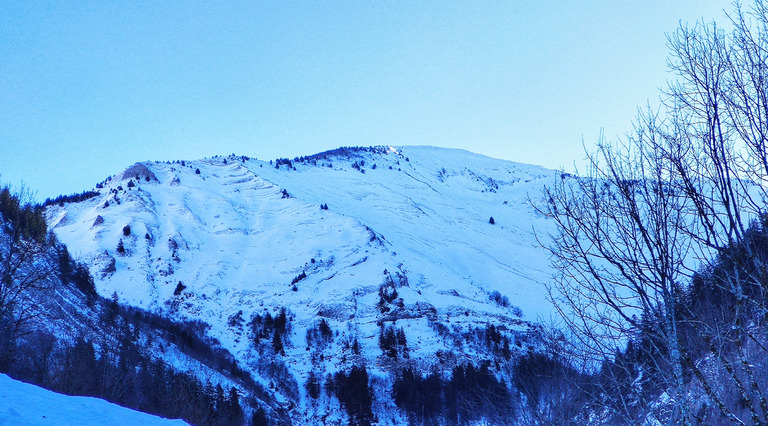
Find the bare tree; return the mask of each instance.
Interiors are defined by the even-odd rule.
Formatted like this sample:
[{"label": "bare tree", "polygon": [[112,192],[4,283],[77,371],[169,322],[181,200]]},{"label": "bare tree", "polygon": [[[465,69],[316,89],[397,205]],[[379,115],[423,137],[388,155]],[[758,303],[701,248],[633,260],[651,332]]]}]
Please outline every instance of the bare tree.
[{"label": "bare tree", "polygon": [[17,195],[12,194],[8,187],[0,189],[0,224],[3,228],[0,232],[0,370],[7,369],[14,356],[17,341],[26,331],[25,326],[36,316],[40,314],[35,308],[41,292],[50,286],[50,280],[54,273],[55,262],[50,249],[52,242],[47,239],[45,223],[41,209],[34,207],[29,201],[29,193],[23,190]]},{"label": "bare tree", "polygon": [[677,340],[677,304],[682,295],[680,286],[689,276],[690,267],[686,265],[689,252],[689,240],[679,230],[686,228],[685,200],[674,192],[667,162],[662,155],[650,148],[657,144],[654,128],[637,128],[636,134],[618,147],[601,144],[596,155],[590,157],[591,165],[588,178],[563,178],[554,186],[546,190],[547,205],[543,209],[557,224],[559,231],[549,248],[554,266],[559,273],[553,282],[550,293],[566,324],[586,356],[598,363],[611,356],[632,337],[633,331],[653,326],[653,331],[666,346],[658,352],[669,350],[669,355],[658,368],[671,373],[669,385],[676,390],[680,418],[685,419],[687,405],[682,394],[683,382],[682,360]]},{"label": "bare tree", "polygon": [[[639,114],[631,134],[610,144],[601,136],[596,153],[590,154],[587,174],[580,177],[565,175],[545,191],[546,202],[539,210],[552,217],[559,230],[547,245],[558,273],[549,291],[584,359],[599,363],[612,360],[613,374],[642,385],[650,372],[616,361],[628,342],[633,342],[632,351],[643,351],[644,368],[655,370],[657,385],[671,397],[672,411],[660,414],[665,420],[683,424],[701,420],[702,404],[692,392],[691,376],[720,414],[734,423],[765,424],[768,417],[765,378],[760,378],[757,365],[768,357],[764,337],[766,332],[768,265],[754,236],[764,220],[768,179],[768,12],[761,0],[746,12],[737,2],[729,19],[733,30],[727,34],[714,23],[683,27],[669,37],[670,67],[677,77],[663,93],[663,103],[658,113],[649,108]],[[704,281],[734,304],[705,320],[701,310],[692,311],[691,282]],[[651,401],[628,400],[632,394],[603,392],[613,414],[631,422],[650,410]],[[692,346],[695,339],[710,354],[706,361]]]}]

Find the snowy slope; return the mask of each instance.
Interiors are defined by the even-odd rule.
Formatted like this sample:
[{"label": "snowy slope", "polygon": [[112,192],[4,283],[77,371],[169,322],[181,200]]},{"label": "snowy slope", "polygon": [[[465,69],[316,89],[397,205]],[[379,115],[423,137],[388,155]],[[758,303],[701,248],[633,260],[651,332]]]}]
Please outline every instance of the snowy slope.
[{"label": "snowy slope", "polygon": [[37,425],[102,425],[107,424],[116,426],[151,425],[186,425],[182,420],[170,420],[131,410],[96,398],[66,396],[29,384],[14,380],[4,374],[0,374],[0,425],[32,426]]},{"label": "snowy slope", "polygon": [[[411,360],[428,368],[437,352],[452,352],[470,359],[492,356],[470,346],[456,348],[456,340],[439,333],[436,324],[449,325],[455,334],[492,324],[519,336],[529,332],[530,322],[550,315],[543,284],[549,277],[546,252],[537,246],[532,227],[544,235],[549,225],[529,204],[528,198],[538,199],[542,186],[556,178],[557,172],[460,151],[428,147],[402,147],[371,151],[351,150],[315,156],[287,164],[231,156],[179,163],[141,163],[106,181],[95,199],[48,208],[49,225],[74,256],[89,264],[99,292],[126,303],[186,319],[199,319],[211,325],[209,332],[254,372],[255,378],[276,389],[278,399],[304,408],[297,418],[307,418],[307,402],[301,386],[310,370],[328,373],[361,360],[387,375],[378,340],[381,324],[395,322],[406,331]],[[275,357],[254,343],[247,324],[254,315],[276,314],[286,307],[291,325],[284,356],[278,358],[289,379],[276,380],[275,368],[265,368],[265,360]],[[305,340],[306,333],[321,318],[327,319],[336,336],[321,357]],[[397,299],[382,303],[381,288],[397,288]],[[512,302],[508,305],[490,300],[495,291]],[[358,355],[349,346],[357,338],[362,349]]]},{"label": "snowy slope", "polygon": [[[485,299],[481,292],[497,290],[515,300],[529,319],[549,315],[550,306],[543,302],[541,283],[550,277],[546,255],[536,246],[533,231],[534,224],[540,230],[548,229],[545,221],[535,213],[528,202],[528,197],[538,199],[543,184],[552,182],[556,173],[542,168],[493,159],[465,151],[428,147],[406,147],[391,151],[391,155],[366,156],[333,163],[333,169],[298,165],[294,173],[272,168],[254,170],[266,179],[284,188],[301,199],[316,204],[326,203],[336,212],[353,217],[385,237],[419,282],[435,285],[435,293],[455,289],[471,299]],[[363,174],[351,168],[351,164],[366,161]],[[489,217],[494,217],[496,226],[488,226]],[[468,302],[451,302],[461,306]]]}]

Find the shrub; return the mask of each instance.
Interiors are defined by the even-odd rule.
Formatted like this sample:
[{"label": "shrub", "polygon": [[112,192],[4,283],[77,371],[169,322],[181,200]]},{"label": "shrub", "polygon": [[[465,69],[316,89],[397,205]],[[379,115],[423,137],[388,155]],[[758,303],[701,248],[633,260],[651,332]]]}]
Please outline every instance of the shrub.
[{"label": "shrub", "polygon": [[507,296],[503,296],[497,291],[493,291],[489,296],[490,300],[494,302],[498,305],[504,307],[508,307],[511,305]]},{"label": "shrub", "polygon": [[303,270],[300,274],[292,279],[291,285],[295,285],[296,284],[307,277],[306,273]]}]

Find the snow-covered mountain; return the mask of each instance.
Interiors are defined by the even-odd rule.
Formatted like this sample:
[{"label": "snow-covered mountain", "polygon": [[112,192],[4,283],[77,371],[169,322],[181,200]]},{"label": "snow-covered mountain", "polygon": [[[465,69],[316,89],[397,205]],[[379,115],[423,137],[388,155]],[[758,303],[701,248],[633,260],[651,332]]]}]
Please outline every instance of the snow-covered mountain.
[{"label": "snow-covered mountain", "polygon": [[[542,186],[555,180],[559,172],[477,155],[464,151],[429,147],[345,148],[298,159],[266,161],[234,156],[171,163],[141,162],[98,185],[96,195],[84,201],[50,206],[46,213],[49,226],[75,257],[88,264],[100,295],[180,319],[209,323],[208,335],[220,341],[258,381],[273,391],[296,421],[303,423],[344,419],[337,401],[329,395],[308,397],[306,384],[311,377],[323,378],[354,365],[367,365],[375,396],[374,411],[382,423],[402,422],[389,394],[393,375],[405,366],[445,371],[462,363],[491,362],[500,377],[507,373],[498,360],[537,344],[540,337],[537,321],[552,314],[543,284],[551,277],[546,251],[539,247],[535,237],[545,238],[550,225],[529,203],[540,198]],[[387,351],[384,337],[390,328],[399,332],[394,351]],[[274,324],[285,311],[285,331],[276,333]]]}]

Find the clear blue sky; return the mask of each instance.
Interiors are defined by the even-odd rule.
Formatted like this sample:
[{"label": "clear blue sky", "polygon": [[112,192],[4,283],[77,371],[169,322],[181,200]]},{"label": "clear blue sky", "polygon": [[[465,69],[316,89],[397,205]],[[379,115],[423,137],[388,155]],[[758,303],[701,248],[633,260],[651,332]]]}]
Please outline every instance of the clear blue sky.
[{"label": "clear blue sky", "polygon": [[569,170],[583,159],[582,138],[587,145],[593,145],[602,127],[609,137],[628,132],[637,107],[658,100],[658,90],[667,81],[665,32],[674,31],[680,21],[692,23],[702,19],[726,23],[721,10],[730,8],[730,0],[620,1],[349,1],[290,2],[104,1],[0,2],[0,181],[16,186],[23,182],[37,192],[39,199],[91,189],[94,184],[138,161],[188,159],[234,153],[260,158],[292,157],[350,145],[430,145],[461,148],[499,158]]}]

